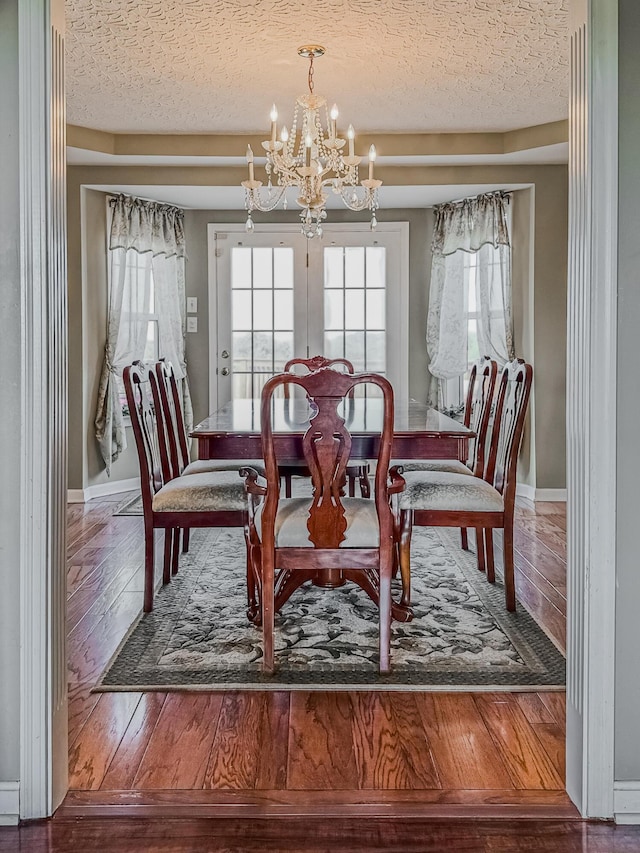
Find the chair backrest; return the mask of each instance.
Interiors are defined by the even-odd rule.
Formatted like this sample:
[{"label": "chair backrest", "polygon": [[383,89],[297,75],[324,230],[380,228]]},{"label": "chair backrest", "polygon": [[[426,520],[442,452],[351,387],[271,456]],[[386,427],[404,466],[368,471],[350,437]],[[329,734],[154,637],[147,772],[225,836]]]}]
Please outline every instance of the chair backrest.
[{"label": "chair backrest", "polygon": [[190,462],[186,431],[179,389],[172,363],[162,360],[155,364],[155,374],[163,415],[167,430],[168,451],[172,477],[178,477]]},{"label": "chair backrest", "polygon": [[[303,366],[310,373],[326,367],[331,367],[334,369],[341,364],[344,368],[343,373],[354,374],[354,367],[353,363],[345,358],[337,358],[329,359],[320,355],[307,358],[292,358],[285,364],[283,372],[288,374],[297,365]],[[290,391],[288,385],[283,388],[285,398],[289,399]]]},{"label": "chair backrest", "polygon": [[487,435],[490,418],[498,368],[497,362],[486,356],[472,366],[465,405],[464,420],[464,425],[471,428],[476,434],[476,438],[470,442],[469,455],[467,463],[475,475],[481,476],[484,466]]},{"label": "chair backrest", "polygon": [[302,445],[306,464],[310,471],[313,496],[310,502],[308,522],[309,538],[315,548],[337,548],[345,538],[346,523],[341,491],[346,479],[346,468],[349,461],[352,441],[344,418],[338,411],[339,405],[349,397],[357,385],[375,384],[382,392],[382,415],[375,481],[374,497],[380,529],[380,542],[391,545],[393,522],[387,494],[387,483],[393,433],[394,411],[393,388],[386,378],[373,373],[357,374],[340,373],[327,366],[304,376],[285,373],[274,376],[263,387],[261,402],[261,420],[262,444],[267,483],[267,494],[262,515],[263,544],[273,544],[273,528],[279,500],[280,479],[273,437],[272,412],[272,398],[277,389],[291,385],[300,387],[304,392],[309,408],[310,421]]},{"label": "chair backrest", "polygon": [[504,365],[500,378],[488,459],[484,478],[493,484],[495,488],[505,496],[505,506],[515,498],[517,463],[531,387],[533,372],[532,367],[521,359],[517,359]]},{"label": "chair backrest", "polygon": [[154,372],[150,370],[141,362],[138,361],[124,368],[123,379],[139,462],[143,503],[146,512],[151,506],[152,497],[171,477],[168,473],[169,458],[164,420],[162,413]]}]

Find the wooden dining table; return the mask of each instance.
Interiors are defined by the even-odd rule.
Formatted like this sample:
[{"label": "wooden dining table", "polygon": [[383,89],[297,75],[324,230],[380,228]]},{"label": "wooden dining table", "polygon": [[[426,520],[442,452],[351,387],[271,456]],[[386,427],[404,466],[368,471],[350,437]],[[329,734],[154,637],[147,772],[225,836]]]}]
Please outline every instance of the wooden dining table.
[{"label": "wooden dining table", "polygon": [[[395,401],[392,461],[407,459],[453,459],[464,461],[468,458],[468,443],[475,433],[457,421],[415,400]],[[190,434],[198,443],[199,459],[225,459],[246,460],[262,458],[260,415],[261,401],[257,399],[235,399],[226,404],[195,427]],[[309,424],[309,403],[305,400],[274,398],[272,415],[273,433],[279,463],[304,463],[302,441]],[[377,458],[379,434],[382,423],[382,399],[376,397],[355,398],[345,400],[343,414],[352,439],[351,459],[373,459]],[[276,587],[276,610],[280,609],[301,582],[301,573],[283,573]],[[328,569],[317,573],[312,582],[318,586],[333,588],[344,583],[340,569]],[[408,622],[413,616],[411,608],[393,601],[392,616],[399,621]],[[364,579],[359,584],[377,604],[377,590]],[[259,621],[259,611],[247,613],[252,621]]]},{"label": "wooden dining table", "polygon": [[[469,439],[475,437],[475,433],[457,421],[416,400],[395,400],[392,459],[449,459],[466,460]],[[197,442],[199,459],[245,459],[262,457],[259,399],[234,399],[207,417],[192,430],[191,435]],[[309,423],[308,417],[309,407],[306,400],[275,398],[273,402],[273,429],[278,459],[283,462],[303,462],[302,440]],[[346,400],[344,414],[346,423],[352,438],[351,458],[372,459],[377,457],[378,446],[377,435],[382,425],[382,400],[376,397],[356,398]]]}]

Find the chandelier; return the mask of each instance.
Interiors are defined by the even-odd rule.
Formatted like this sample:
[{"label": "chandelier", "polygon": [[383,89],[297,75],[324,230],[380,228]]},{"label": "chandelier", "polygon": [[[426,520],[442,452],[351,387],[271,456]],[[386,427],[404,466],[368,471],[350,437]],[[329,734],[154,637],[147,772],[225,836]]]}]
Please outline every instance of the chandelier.
[{"label": "chandelier", "polygon": [[283,209],[287,208],[287,189],[294,186],[298,194],[297,202],[303,209],[300,215],[303,235],[309,238],[322,236],[322,222],[327,216],[326,207],[327,195],[325,190],[340,196],[345,205],[353,211],[371,210],[371,229],[375,229],[377,222],[375,213],[378,208],[377,190],[383,182],[374,178],[375,146],[371,145],[369,150],[367,179],[360,181],[358,169],[362,159],[354,153],[355,131],[350,124],[345,139],[338,136],[337,126],[338,110],[335,103],[328,112],[326,99],[322,96],[314,94],[314,59],[323,55],[326,49],[317,45],[305,45],[298,49],[299,56],[309,59],[308,93],[299,96],[296,101],[291,129],[282,126],[278,140],[277,125],[278,112],[274,103],[271,112],[271,139],[261,142],[266,154],[267,187],[254,178],[254,154],[249,144],[246,155],[249,171],[249,179],[242,182],[245,192],[245,205],[248,212],[246,229],[250,234],[254,229],[252,211],[270,212],[283,201]]}]

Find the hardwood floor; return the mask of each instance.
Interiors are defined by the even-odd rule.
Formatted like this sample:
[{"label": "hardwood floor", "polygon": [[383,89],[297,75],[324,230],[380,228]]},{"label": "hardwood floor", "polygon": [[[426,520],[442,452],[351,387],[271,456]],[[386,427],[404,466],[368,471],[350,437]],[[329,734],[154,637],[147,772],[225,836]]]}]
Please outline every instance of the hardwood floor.
[{"label": "hardwood floor", "polygon": [[586,824],[575,821],[519,821],[515,820],[479,821],[348,819],[333,820],[305,819],[204,820],[102,819],[54,819],[50,822],[27,825],[17,828],[0,828],[0,853],[105,853],[261,853],[276,851],[282,853],[363,853],[367,851],[387,851],[393,853],[532,853],[636,853],[640,850],[640,827],[623,827],[600,823]]},{"label": "hardwood floor", "polygon": [[[60,812],[60,817],[124,815],[135,805],[136,814],[175,816],[299,815],[402,814],[413,819],[430,815],[474,815],[484,817],[554,816],[565,819],[577,816],[564,791],[564,693],[317,692],[91,693],[91,688],[142,605],[142,518],[111,515],[122,495],[69,508],[69,585],[68,638],[70,665],[70,791]],[[566,608],[564,506],[539,503],[536,508],[518,507],[516,534],[517,591],[520,599],[559,646],[564,649]]]}]

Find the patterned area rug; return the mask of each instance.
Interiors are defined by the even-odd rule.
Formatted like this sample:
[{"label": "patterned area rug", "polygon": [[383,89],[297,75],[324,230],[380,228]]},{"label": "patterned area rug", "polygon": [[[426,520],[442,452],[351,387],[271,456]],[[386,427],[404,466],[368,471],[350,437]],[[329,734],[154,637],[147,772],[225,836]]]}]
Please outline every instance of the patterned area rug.
[{"label": "patterned area rug", "polygon": [[458,531],[429,528],[414,529],[412,590],[415,618],[410,624],[392,623],[392,673],[382,676],[377,672],[378,634],[377,608],[361,590],[350,583],[336,590],[320,589],[308,584],[296,591],[276,618],[276,674],[267,677],[261,670],[261,632],[246,621],[245,613],[244,548],[242,530],[192,530],[190,554],[182,555],[180,571],[170,584],[157,593],[153,612],[140,617],[119,648],[95,689],[101,691],[135,690],[287,689],[482,689],[563,689],[565,674],[564,658],[521,605],[514,615],[505,610],[502,583],[491,584],[477,571],[474,553],[461,551]]},{"label": "patterned area rug", "polygon": [[143,510],[142,497],[140,493],[134,493],[133,496],[129,495],[126,499],[119,503],[113,513],[113,516],[143,516]]}]

